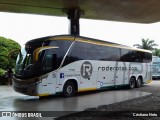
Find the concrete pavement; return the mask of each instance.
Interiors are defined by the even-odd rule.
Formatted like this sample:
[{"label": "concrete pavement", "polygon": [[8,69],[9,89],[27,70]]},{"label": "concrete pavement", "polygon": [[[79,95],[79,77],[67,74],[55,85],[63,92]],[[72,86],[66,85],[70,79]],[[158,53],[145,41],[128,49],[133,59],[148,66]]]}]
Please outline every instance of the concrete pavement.
[{"label": "concrete pavement", "polygon": [[[60,96],[56,96],[50,97],[46,99],[39,100],[39,98],[37,97],[23,95],[14,91],[13,90],[11,86],[0,86],[0,111],[67,111],[72,111],[72,113],[85,110],[85,109],[90,108],[97,107],[101,105],[106,105],[115,103],[123,101],[140,97],[148,95],[152,94],[151,93],[139,91],[123,90],[107,90],[107,91],[91,93],[87,94],[83,94],[83,93],[74,97],[66,98],[64,98]],[[59,115],[54,115],[57,117],[59,117]],[[19,118],[14,118],[14,120],[16,120]],[[64,116],[66,113],[64,112]],[[50,119],[52,118],[47,118]]]}]

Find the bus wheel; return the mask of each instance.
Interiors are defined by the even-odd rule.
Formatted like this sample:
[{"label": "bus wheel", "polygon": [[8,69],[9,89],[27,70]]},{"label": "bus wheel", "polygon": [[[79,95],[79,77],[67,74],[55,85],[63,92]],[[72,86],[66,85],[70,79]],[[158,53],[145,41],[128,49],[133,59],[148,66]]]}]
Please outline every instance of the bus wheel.
[{"label": "bus wheel", "polygon": [[136,87],[138,88],[142,86],[142,82],[141,78],[138,78],[136,82]]},{"label": "bus wheel", "polygon": [[70,97],[74,95],[75,93],[75,86],[73,82],[69,81],[65,83],[63,90],[63,96],[66,97]]},{"label": "bus wheel", "polygon": [[129,88],[131,89],[135,88],[136,83],[134,78],[132,77],[131,76],[129,83]]}]

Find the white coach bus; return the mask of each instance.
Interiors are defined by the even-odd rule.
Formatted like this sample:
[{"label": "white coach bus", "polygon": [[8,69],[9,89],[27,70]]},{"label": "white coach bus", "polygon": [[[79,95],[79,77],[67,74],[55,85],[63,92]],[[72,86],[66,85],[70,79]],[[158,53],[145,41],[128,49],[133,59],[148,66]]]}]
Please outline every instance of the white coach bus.
[{"label": "white coach bus", "polygon": [[25,48],[22,49],[17,58],[15,75],[13,81],[13,87],[15,91],[28,95],[37,96],[45,96],[62,93],[66,97],[73,96],[77,92],[103,89],[111,87],[125,86],[129,86],[130,88],[139,87],[143,84],[151,82],[152,77],[151,73],[151,69],[152,53],[149,51],[130,47],[114,43],[98,40],[93,39],[84,37],[67,35],[62,35],[60,36],[55,36],[47,37],[36,39],[29,41],[25,44]]},{"label": "white coach bus", "polygon": [[152,79],[160,79],[160,58],[157,56],[153,56],[152,59],[153,57],[152,62]]}]

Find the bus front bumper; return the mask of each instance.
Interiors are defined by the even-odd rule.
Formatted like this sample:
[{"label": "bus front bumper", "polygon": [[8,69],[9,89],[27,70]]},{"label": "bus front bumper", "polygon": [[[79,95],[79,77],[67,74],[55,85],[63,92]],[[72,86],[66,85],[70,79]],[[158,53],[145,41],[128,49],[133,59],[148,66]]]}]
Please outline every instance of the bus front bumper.
[{"label": "bus front bumper", "polygon": [[40,80],[37,78],[30,80],[24,80],[18,79],[14,77],[13,78],[13,89],[17,92],[27,95],[34,96],[39,96],[40,92],[40,90],[38,86],[39,86]]}]

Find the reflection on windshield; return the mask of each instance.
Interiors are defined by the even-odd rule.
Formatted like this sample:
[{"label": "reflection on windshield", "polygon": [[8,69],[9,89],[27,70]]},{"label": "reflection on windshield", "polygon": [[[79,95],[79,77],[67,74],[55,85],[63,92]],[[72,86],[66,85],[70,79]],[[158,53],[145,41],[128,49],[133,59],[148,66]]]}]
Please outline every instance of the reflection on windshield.
[{"label": "reflection on windshield", "polygon": [[66,53],[70,46],[73,41],[59,40],[51,40],[47,41],[44,37],[43,39],[37,39],[26,43],[25,48],[21,49],[16,62],[16,66],[15,77],[21,79],[29,79],[34,77],[38,77],[41,75],[43,75],[53,71],[59,68]]},{"label": "reflection on windshield", "polygon": [[25,79],[32,77],[37,76],[36,69],[37,71],[36,67],[37,69],[37,63],[35,64],[33,64],[33,59],[32,61],[33,55],[33,51],[32,49],[28,47],[29,48],[22,48],[22,49],[17,58],[16,65],[16,69],[15,73],[16,71],[16,76],[22,78],[27,78]]},{"label": "reflection on windshield", "polygon": [[19,76],[21,73],[19,73],[23,68],[23,64],[27,53],[25,49],[26,48],[22,48],[17,58],[16,65],[16,72]]},{"label": "reflection on windshield", "polygon": [[[40,48],[44,49],[41,47],[36,49],[35,50],[30,48],[29,48],[22,49],[18,56],[16,64],[16,77],[23,79],[27,79],[35,77],[37,77],[41,74],[45,74],[52,71],[56,70],[59,67],[62,60],[62,57],[58,59],[57,52],[59,50],[58,47],[46,47],[46,49],[42,50],[42,52]],[[33,61],[34,56],[33,58],[34,53],[37,49],[40,51],[38,55],[38,59],[37,61]]]}]

